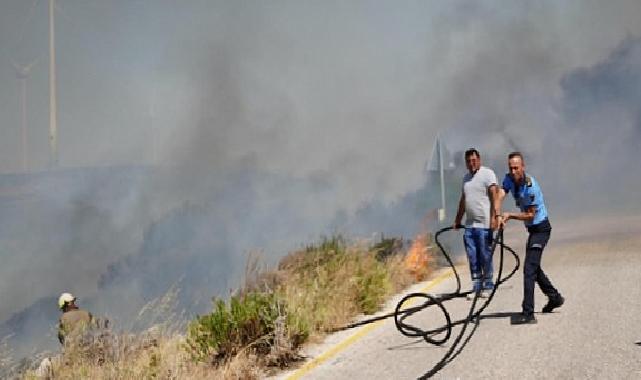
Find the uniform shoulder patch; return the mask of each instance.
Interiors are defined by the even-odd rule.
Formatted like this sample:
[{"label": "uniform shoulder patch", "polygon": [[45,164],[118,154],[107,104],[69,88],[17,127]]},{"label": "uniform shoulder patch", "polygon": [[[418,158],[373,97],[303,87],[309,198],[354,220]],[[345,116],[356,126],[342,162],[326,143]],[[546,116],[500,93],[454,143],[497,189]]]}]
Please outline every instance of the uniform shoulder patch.
[{"label": "uniform shoulder patch", "polygon": [[526,176],[526,183],[527,187],[532,187],[532,181],[530,177],[528,176]]}]

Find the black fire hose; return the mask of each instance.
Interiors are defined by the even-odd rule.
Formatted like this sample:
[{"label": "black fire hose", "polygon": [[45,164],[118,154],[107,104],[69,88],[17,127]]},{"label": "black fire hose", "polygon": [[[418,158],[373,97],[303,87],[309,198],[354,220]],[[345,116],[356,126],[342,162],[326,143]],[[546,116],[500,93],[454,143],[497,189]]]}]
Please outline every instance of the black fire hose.
[{"label": "black fire hose", "polygon": [[[443,368],[461,352],[476,330],[481,314],[491,301],[499,286],[511,278],[516,272],[520,265],[520,261],[514,250],[503,243],[503,229],[498,231],[491,247],[492,257],[498,245],[500,247],[499,268],[496,283],[491,293],[478,310],[475,308],[481,291],[476,292],[466,318],[453,321],[443,303],[456,298],[466,297],[474,292],[473,290],[461,292],[461,284],[460,277],[450,257],[440,242],[439,237],[442,233],[453,230],[455,227],[447,227],[438,231],[435,235],[434,240],[453,271],[456,279],[457,286],[455,292],[436,295],[425,293],[412,293],[405,296],[398,303],[394,312],[361,321],[336,329],[331,331],[344,330],[364,325],[388,318],[393,316],[397,329],[404,335],[410,337],[421,337],[428,343],[441,346],[451,338],[453,326],[463,325],[461,330],[447,352],[436,365],[419,378],[426,379],[431,377]],[[429,330],[423,330],[404,321],[409,317],[435,304],[444,315],[446,323],[442,326]],[[515,260],[515,266],[507,276],[503,277],[504,254],[505,250],[511,253]],[[403,308],[403,305],[416,298],[426,299],[421,305]],[[461,342],[469,324],[474,321],[475,326],[462,343]]]}]

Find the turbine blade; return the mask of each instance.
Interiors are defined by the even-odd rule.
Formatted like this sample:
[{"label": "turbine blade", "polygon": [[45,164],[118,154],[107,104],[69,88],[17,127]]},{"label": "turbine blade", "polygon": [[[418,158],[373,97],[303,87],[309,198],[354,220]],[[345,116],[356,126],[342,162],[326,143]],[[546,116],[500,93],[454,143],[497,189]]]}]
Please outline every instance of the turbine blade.
[{"label": "turbine blade", "polygon": [[72,22],[71,18],[69,17],[59,4],[59,3],[56,2],[54,5],[55,12],[59,13],[66,21],[71,22]]},{"label": "turbine blade", "polygon": [[30,71],[34,66],[38,64],[42,57],[43,56],[40,56],[36,58],[31,62],[25,66],[25,71]]}]

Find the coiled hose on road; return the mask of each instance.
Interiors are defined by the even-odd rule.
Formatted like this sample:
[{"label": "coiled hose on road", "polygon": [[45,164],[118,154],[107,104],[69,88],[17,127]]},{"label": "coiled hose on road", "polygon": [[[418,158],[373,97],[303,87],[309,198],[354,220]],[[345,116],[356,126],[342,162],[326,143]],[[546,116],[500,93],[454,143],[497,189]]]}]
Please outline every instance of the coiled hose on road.
[{"label": "coiled hose on road", "polygon": [[[438,239],[440,235],[455,228],[447,227],[438,231],[434,238],[436,243],[455,275],[457,286],[455,292],[435,295],[420,292],[408,294],[399,301],[394,312],[361,321],[345,326],[334,331],[349,329],[393,317],[397,328],[403,335],[410,337],[421,337],[428,343],[441,346],[451,338],[453,326],[463,325],[461,330],[444,356],[430,370],[420,377],[420,379],[430,378],[443,368],[460,354],[475,332],[482,313],[492,300],[498,288],[515,274],[520,265],[520,261],[514,250],[503,243],[503,229],[498,231],[491,247],[493,255],[497,246],[500,247],[499,268],[494,288],[489,296],[477,310],[476,308],[479,298],[480,292],[476,292],[466,318],[453,321],[443,303],[456,298],[466,297],[474,292],[473,290],[461,292],[461,284],[460,277],[450,257]],[[443,326],[428,330],[421,329],[406,322],[407,318],[431,306],[437,306],[443,314],[446,322]],[[504,255],[506,250],[512,254],[515,260],[515,266],[507,276],[503,277]],[[403,304],[412,303],[417,299],[424,299],[421,305],[403,308]],[[474,321],[474,327],[463,341],[468,325]]]}]

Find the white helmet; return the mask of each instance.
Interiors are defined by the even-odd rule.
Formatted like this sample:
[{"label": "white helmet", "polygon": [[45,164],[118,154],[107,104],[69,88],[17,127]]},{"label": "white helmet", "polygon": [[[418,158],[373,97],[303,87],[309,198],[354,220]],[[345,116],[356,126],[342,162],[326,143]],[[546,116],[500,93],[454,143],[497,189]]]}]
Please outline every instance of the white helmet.
[{"label": "white helmet", "polygon": [[77,299],[70,293],[62,293],[59,298],[58,303],[60,309],[63,309],[66,304],[70,303],[75,301]]}]

